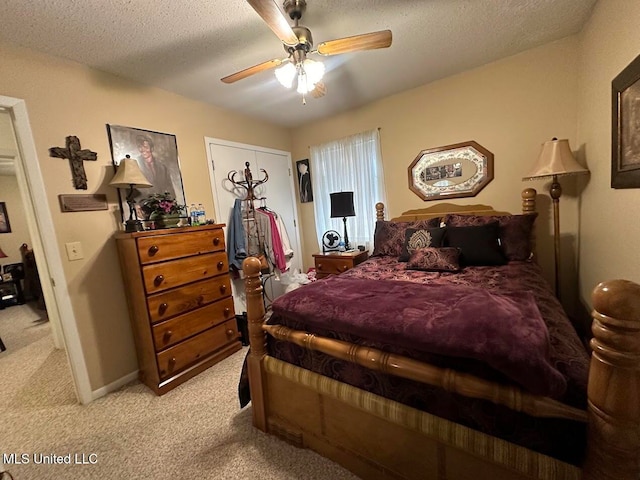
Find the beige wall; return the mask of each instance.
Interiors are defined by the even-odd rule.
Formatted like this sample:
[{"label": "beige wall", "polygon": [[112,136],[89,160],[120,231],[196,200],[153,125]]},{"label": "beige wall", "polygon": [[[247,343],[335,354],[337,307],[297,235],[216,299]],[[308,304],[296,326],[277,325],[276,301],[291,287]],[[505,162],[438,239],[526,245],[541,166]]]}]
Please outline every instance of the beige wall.
[{"label": "beige wall", "polygon": [[[137,365],[113,233],[120,227],[116,191],[107,185],[113,174],[105,124],[117,124],[176,134],[187,201],[201,201],[209,213],[214,211],[203,137],[210,136],[290,151],[290,131],[157,89],[127,81],[72,62],[0,43],[2,70],[0,77],[0,95],[25,99],[61,253],[69,291],[93,390],[110,383],[135,370]],[[63,146],[67,135],[78,135],[84,148],[98,152],[97,162],[84,162],[88,178],[88,193],[107,193],[110,211],[60,213],[57,194],[82,193],[73,189],[68,161],[48,157],[48,147]],[[81,241],[85,258],[79,261],[66,261],[64,243]]]},{"label": "beige wall", "polygon": [[584,305],[590,305],[591,290],[601,281],[622,277],[640,283],[640,254],[637,245],[640,234],[640,189],[614,189],[610,188],[611,172],[611,82],[640,52],[640,30],[637,25],[640,18],[640,2],[625,0],[600,0],[596,6],[593,15],[581,33],[579,72],[580,77],[578,105],[578,140],[591,173],[590,180],[582,196],[580,219],[580,291]]},{"label": "beige wall", "polygon": [[[386,98],[353,111],[298,128],[293,132],[293,161],[308,157],[308,146],[335,139],[380,126],[388,210],[393,217],[408,209],[425,207],[434,203],[423,201],[408,189],[407,168],[421,150],[475,139],[495,155],[494,180],[475,197],[450,200],[454,203],[485,203],[502,210],[520,212],[520,191],[530,185],[538,190],[541,213],[538,223],[540,261],[548,279],[553,280],[553,260],[550,237],[552,230],[548,183],[544,181],[526,182],[520,181],[536,160],[541,143],[554,137],[569,139],[572,147],[576,147],[577,71],[577,37],[570,37],[482,67]],[[572,193],[574,183],[562,181],[566,191],[562,199],[562,233],[570,247],[577,234],[577,203]],[[318,250],[312,202],[298,205],[301,219],[306,267],[312,265],[311,254]],[[571,249],[567,249],[564,261],[568,264],[563,277],[570,278],[571,268],[574,263]]]}]

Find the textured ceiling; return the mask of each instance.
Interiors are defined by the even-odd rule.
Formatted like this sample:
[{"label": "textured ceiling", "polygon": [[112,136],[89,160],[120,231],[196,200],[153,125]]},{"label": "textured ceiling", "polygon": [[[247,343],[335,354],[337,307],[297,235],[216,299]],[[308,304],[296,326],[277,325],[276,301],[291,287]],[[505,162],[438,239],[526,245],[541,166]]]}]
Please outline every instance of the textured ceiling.
[{"label": "textured ceiling", "polygon": [[286,57],[281,43],[245,0],[0,0],[0,40],[77,61],[92,67],[285,126],[295,126],[363,105],[374,100],[460,72],[578,32],[589,16],[596,0],[307,0],[308,6],[301,23],[311,29],[315,45],[327,40],[386,29],[393,30],[393,43],[391,48],[326,57],[313,56],[326,64],[325,84],[328,93],[320,99],[309,98],[303,106],[300,95],[279,85],[270,70],[229,85],[220,82],[222,77],[270,59]]}]

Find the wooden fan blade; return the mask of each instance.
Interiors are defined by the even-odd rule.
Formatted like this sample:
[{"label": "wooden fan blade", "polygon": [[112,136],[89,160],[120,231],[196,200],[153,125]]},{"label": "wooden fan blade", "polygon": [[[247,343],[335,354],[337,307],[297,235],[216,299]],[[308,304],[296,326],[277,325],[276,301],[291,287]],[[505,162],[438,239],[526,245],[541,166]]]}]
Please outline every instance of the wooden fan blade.
[{"label": "wooden fan blade", "polygon": [[225,83],[230,84],[266,70],[277,67],[283,63],[283,60],[279,59],[273,59],[240,71],[225,77],[220,80]]},{"label": "wooden fan blade", "polygon": [[310,92],[313,97],[315,98],[319,98],[325,95],[326,93],[326,85],[322,82],[318,82],[315,86],[315,88]]},{"label": "wooden fan blade", "polygon": [[260,16],[282,42],[288,45],[294,46],[298,44],[299,42],[298,38],[292,29],[287,20],[277,5],[274,0],[246,0],[251,6]]},{"label": "wooden fan blade", "polygon": [[333,55],[346,53],[356,51],[386,48],[390,46],[392,42],[392,32],[387,30],[370,33],[337,39],[321,43],[316,50],[322,55]]}]

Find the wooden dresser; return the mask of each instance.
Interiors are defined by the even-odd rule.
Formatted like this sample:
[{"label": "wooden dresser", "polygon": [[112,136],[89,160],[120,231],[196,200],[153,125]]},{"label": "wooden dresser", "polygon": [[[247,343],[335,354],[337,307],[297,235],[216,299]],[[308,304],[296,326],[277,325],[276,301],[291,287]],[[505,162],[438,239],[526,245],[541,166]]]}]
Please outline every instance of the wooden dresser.
[{"label": "wooden dresser", "polygon": [[116,238],[140,370],[140,380],[160,395],[165,393],[241,348],[236,322],[222,224],[204,226],[174,228],[132,233],[117,233]]}]

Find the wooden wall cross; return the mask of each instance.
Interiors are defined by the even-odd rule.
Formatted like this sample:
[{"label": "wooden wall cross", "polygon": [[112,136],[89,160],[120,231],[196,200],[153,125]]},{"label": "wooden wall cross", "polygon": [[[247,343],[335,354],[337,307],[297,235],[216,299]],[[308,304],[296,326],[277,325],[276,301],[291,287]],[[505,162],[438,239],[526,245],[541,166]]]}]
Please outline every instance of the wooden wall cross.
[{"label": "wooden wall cross", "polygon": [[57,158],[65,158],[69,160],[71,168],[74,186],[77,189],[87,190],[87,179],[83,164],[83,161],[93,161],[97,160],[97,153],[87,149],[81,149],[80,144],[80,140],[75,136],[66,136],[66,147],[53,147],[49,149],[50,156]]}]

